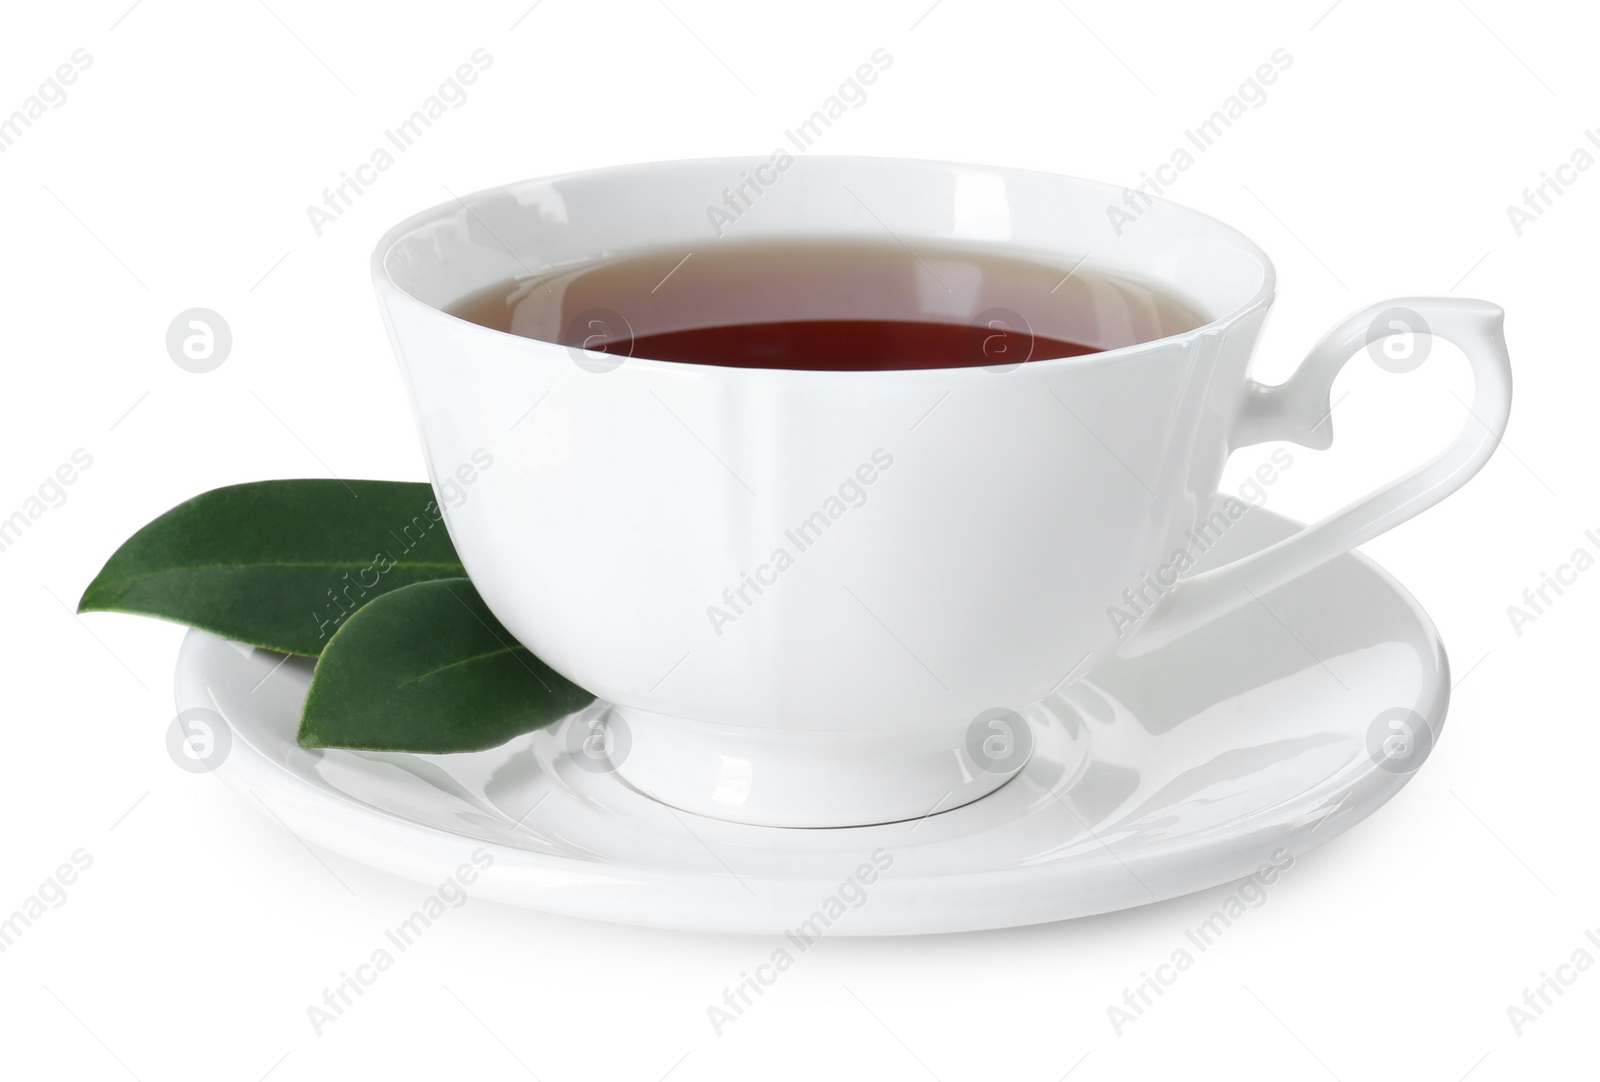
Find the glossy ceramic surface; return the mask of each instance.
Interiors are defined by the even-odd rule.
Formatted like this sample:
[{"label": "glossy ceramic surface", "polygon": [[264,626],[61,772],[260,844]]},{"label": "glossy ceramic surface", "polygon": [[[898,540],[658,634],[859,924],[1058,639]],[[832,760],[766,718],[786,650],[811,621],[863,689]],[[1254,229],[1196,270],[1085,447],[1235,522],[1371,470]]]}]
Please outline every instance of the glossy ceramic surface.
[{"label": "glossy ceramic surface", "polygon": [[[176,672],[178,708],[216,711],[227,721],[232,741],[215,768],[223,780],[310,842],[418,882],[438,884],[479,849],[491,861],[471,889],[477,897],[565,914],[671,928],[726,932],[867,935],[945,932],[1039,923],[1135,906],[1228,882],[1324,843],[1370,814],[1403,786],[1437,740],[1448,698],[1448,664],[1431,622],[1401,587],[1364,557],[1351,553],[1137,659],[1112,659],[1028,712],[1033,753],[1016,777],[982,800],[901,823],[838,829],[786,829],[729,823],[670,809],[574,754],[565,723],[478,754],[443,756],[301,750],[293,740],[311,666],[191,631]],[[1236,559],[1291,534],[1293,523],[1258,509],[1238,522],[1207,558]]]},{"label": "glossy ceramic surface", "polygon": [[[1407,519],[1465,482],[1493,451],[1509,407],[1509,378],[1498,307],[1457,298],[1399,300],[1351,315],[1324,338],[1290,382],[1264,388],[1246,374],[1273,293],[1274,269],[1260,249],[1223,222],[1160,200],[1124,229],[1105,212],[1125,195],[1115,186],[1033,172],[932,162],[804,156],[758,196],[725,236],[708,224],[707,205],[764,159],[655,163],[521,182],[452,201],[398,225],[378,243],[372,271],[450,534],[483,598],[516,637],[566,676],[617,705],[636,740],[622,775],[680,810],[747,823],[788,826],[863,825],[918,816],[940,799],[960,804],[994,790],[1010,773],[976,768],[962,750],[982,715],[1044,702],[1071,676],[1117,653],[1151,650]],[[488,329],[439,310],[473,291],[514,277],[553,295],[565,270],[615,253],[665,252],[661,282],[603,300],[635,334],[769,315],[794,295],[756,282],[716,312],[683,285],[698,247],[834,238],[928,249],[967,245],[1059,265],[1059,290],[1005,300],[1038,332],[1114,348],[1093,355],[987,368],[847,372],[743,369],[618,357]],[[1265,439],[1328,446],[1329,389],[1338,370],[1369,343],[1391,310],[1462,346],[1475,373],[1474,416],[1438,458],[1253,559],[1175,583],[1174,554],[1191,548],[1230,452]],[[807,319],[858,315],[974,322],[1002,296],[927,262],[915,289],[880,299],[830,295]],[[1146,282],[1201,315],[1195,329],[1131,345],[1117,291],[1085,283]],[[553,327],[593,321],[592,299],[553,302]],[[464,502],[441,488],[464,464],[486,464]],[[1113,615],[1141,592],[1137,632]]]}]

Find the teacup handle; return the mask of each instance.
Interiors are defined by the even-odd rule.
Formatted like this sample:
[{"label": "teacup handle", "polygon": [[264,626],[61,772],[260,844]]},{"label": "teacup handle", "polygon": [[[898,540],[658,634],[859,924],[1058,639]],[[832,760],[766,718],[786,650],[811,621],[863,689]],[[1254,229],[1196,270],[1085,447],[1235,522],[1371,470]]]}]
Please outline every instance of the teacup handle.
[{"label": "teacup handle", "polygon": [[1440,501],[1470,479],[1489,458],[1505,432],[1511,401],[1511,379],[1501,308],[1485,301],[1453,298],[1409,298],[1379,304],[1352,315],[1323,338],[1287,382],[1269,387],[1248,379],[1229,450],[1271,440],[1286,440],[1318,450],[1331,446],[1331,387],[1338,373],[1352,356],[1385,334],[1407,329],[1444,338],[1458,346],[1468,359],[1475,380],[1470,415],[1454,441],[1434,459],[1287,538],[1238,561],[1181,580],[1121,652],[1126,657],[1146,653],[1372,539]]}]

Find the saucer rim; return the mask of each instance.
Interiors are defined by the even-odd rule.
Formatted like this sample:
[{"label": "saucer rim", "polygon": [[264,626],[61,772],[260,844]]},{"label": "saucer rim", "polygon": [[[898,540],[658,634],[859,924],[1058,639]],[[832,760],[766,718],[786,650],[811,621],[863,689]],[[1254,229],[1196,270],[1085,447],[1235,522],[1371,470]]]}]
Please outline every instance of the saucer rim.
[{"label": "saucer rim", "polygon": [[[405,817],[291,769],[230,723],[236,747],[215,770],[228,788],[244,799],[265,787],[313,812],[295,819],[294,833],[358,863],[421,884],[430,884],[480,846],[495,856],[492,871],[479,878],[473,894],[480,898],[547,913],[683,931],[771,934],[788,911],[774,898],[770,907],[749,903],[743,883],[772,884],[780,892],[808,894],[837,885],[808,871],[791,877],[760,872],[733,876],[725,872],[586,860],[521,848]],[[1106,872],[1166,864],[1175,853],[1215,869],[1202,883],[1156,893],[1150,899],[1040,916],[1039,911],[1072,907],[1041,905],[1035,896],[1061,884],[1038,864],[882,878],[880,888],[904,899],[935,889],[930,907],[913,905],[868,917],[828,935],[857,936],[954,933],[1028,925],[1135,908],[1213,888],[1250,874],[1258,862],[1254,855],[1242,865],[1226,844],[1240,836],[1236,824],[1223,823],[1119,853],[1108,846],[1069,861],[1072,877],[1087,880]],[[1250,812],[1253,820],[1298,802],[1311,802],[1321,792],[1337,792],[1362,810],[1360,816],[1329,816],[1313,841],[1293,851],[1296,857],[1325,844],[1379,810],[1413,778],[1425,762],[1410,772],[1390,772],[1374,764],[1347,768],[1269,808]],[[1449,657],[1437,629],[1420,603],[1391,573],[1362,552],[1344,554],[1398,599],[1433,662],[1434,680],[1419,675],[1415,708],[1438,741],[1451,698]],[[205,685],[212,651],[257,649],[193,628],[182,641],[175,673],[177,708],[205,707],[226,716]],[[794,832],[836,834],[877,829],[894,824],[821,828],[772,827],[733,823],[680,813],[709,829],[780,838]],[[1021,895],[1026,905],[962,903],[960,890],[941,896],[935,888],[967,888],[979,878],[987,895]],[[1258,826],[1297,838],[1304,828],[1283,820],[1281,811]],[[636,891],[696,892],[693,906],[676,896],[651,904]],[[1299,525],[1285,516],[1258,508],[1277,527]]]}]

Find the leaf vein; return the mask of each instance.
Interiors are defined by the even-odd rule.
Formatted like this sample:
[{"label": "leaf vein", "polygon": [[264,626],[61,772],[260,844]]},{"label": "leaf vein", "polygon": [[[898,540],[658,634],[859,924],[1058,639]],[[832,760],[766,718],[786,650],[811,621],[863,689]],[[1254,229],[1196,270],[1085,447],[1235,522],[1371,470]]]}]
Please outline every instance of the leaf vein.
[{"label": "leaf vein", "polygon": [[405,687],[428,679],[455,668],[502,655],[513,655],[519,650],[528,652],[525,647],[506,648],[502,646],[484,653],[460,659],[421,673],[399,683],[396,687]]}]

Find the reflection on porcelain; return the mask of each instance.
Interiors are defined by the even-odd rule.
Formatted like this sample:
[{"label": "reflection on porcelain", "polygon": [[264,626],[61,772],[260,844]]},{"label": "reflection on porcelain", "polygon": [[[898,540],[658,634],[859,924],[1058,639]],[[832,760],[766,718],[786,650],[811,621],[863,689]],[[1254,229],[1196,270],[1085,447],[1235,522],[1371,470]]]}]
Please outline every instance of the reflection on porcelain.
[{"label": "reflection on porcelain", "polygon": [[[733,159],[631,166],[513,184],[445,204],[394,227],[376,249],[373,276],[435,482],[476,450],[494,456],[469,502],[443,509],[450,534],[484,600],[515,635],[560,672],[614,704],[634,743],[621,772],[630,784],[682,810],[728,820],[782,826],[835,826],[908,820],[1003,790],[1022,763],[981,768],[966,751],[986,711],[1030,711],[1088,669],[1157,649],[1331,560],[1438,501],[1477,471],[1496,445],[1509,409],[1509,376],[1498,307],[1458,298],[1400,300],[1353,315],[1327,335],[1287,384],[1267,388],[1247,378],[1247,365],[1273,297],[1274,271],[1265,254],[1237,231],[1194,211],[1159,201],[1118,237],[1103,211],[1123,193],[1113,186],[1033,172],[928,162],[806,156],[738,220],[738,238],[715,238],[703,205],[753,162]],[[497,281],[551,272],[616,253],[822,237],[889,242],[886,228],[907,245],[985,245],[1100,276],[1148,282],[1202,314],[1203,326],[1141,344],[1013,367],[854,372],[753,370],[602,356],[471,325],[439,309]],[[1431,462],[1274,547],[1177,584],[1130,638],[1107,613],[1178,549],[1204,516],[1230,451],[1271,439],[1328,447],[1329,386],[1389,310],[1400,308],[1465,351],[1476,379],[1472,413],[1456,442]],[[838,484],[875,455],[892,460],[869,494],[729,627],[705,614]],[[659,297],[612,303],[642,336],[687,316]],[[1012,304],[1040,333],[1051,333],[1061,306]],[[968,317],[928,290],[943,319]]]},{"label": "reflection on porcelain", "polygon": [[[294,738],[311,665],[190,631],[177,668],[178,707],[219,711],[232,730],[231,750],[216,770],[229,786],[259,799],[297,835],[356,860],[423,883],[438,883],[480,846],[494,859],[471,889],[477,897],[564,914],[681,929],[778,935],[811,920],[844,879],[876,854],[884,870],[863,888],[866,901],[822,925],[828,934],[867,935],[960,931],[1044,922],[1140,905],[1229,882],[1328,841],[1373,812],[1404,785],[1439,737],[1448,697],[1448,666],[1431,622],[1400,586],[1364,557],[1349,553],[1138,658],[1112,658],[1027,712],[1033,755],[1008,783],[976,802],[901,822],[831,830],[751,826],[673,810],[580,758],[564,722],[481,753],[441,756],[300,749]],[[1294,533],[1295,524],[1261,509],[1249,511],[1206,557],[1214,564],[1258,551]],[[1388,716],[1412,717],[1409,746],[1394,747]]]}]

